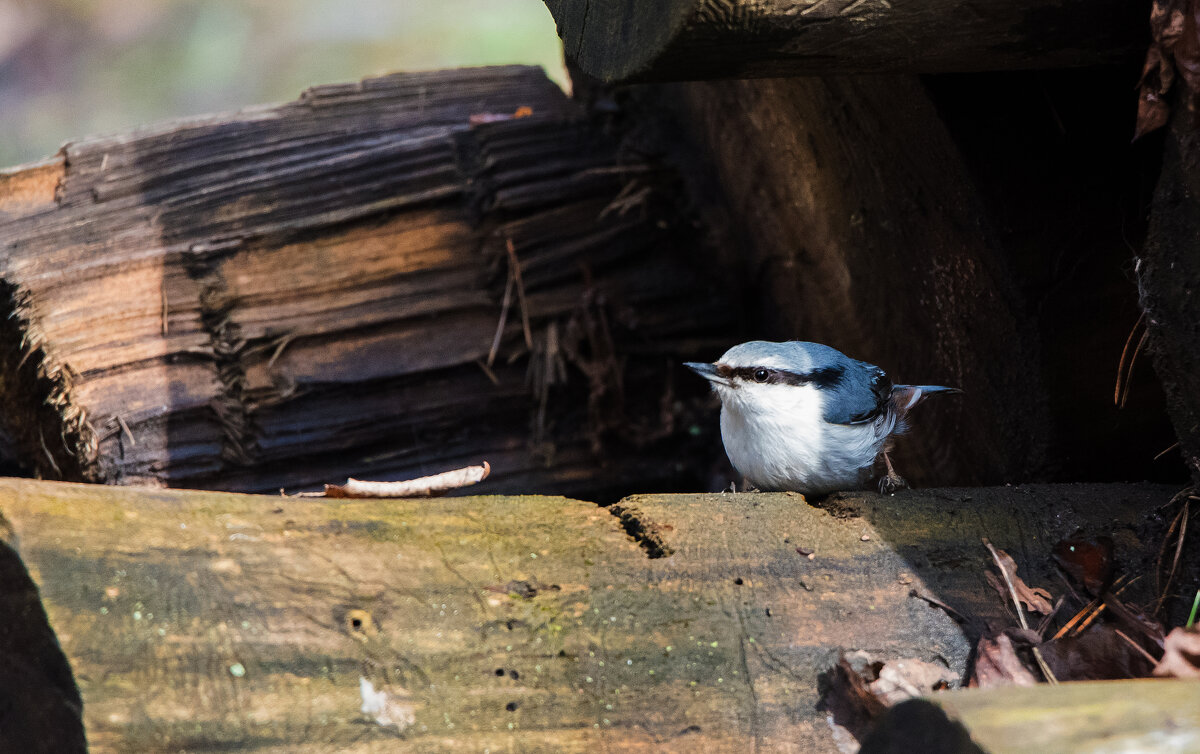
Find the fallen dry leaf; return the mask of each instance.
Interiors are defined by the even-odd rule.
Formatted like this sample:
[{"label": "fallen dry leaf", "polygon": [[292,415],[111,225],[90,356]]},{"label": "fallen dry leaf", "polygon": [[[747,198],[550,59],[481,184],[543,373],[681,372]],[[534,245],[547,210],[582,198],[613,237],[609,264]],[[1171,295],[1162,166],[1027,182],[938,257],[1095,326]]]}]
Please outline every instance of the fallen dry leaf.
[{"label": "fallen dry leaf", "polygon": [[[870,683],[876,679],[880,664],[871,662],[866,652],[856,652],[848,656],[844,654],[840,656],[837,664],[829,673],[830,685],[823,698],[823,704],[829,715],[831,724],[844,728],[856,738],[861,738],[874,720],[886,709],[886,705],[871,691]],[[851,663],[851,659],[863,667],[860,671]]]},{"label": "fallen dry leaf", "polygon": [[1093,595],[1099,594],[1109,586],[1112,580],[1114,568],[1113,554],[1114,544],[1112,538],[1107,536],[1079,537],[1064,539],[1055,545],[1053,552],[1054,559],[1065,572],[1084,586]]},{"label": "fallen dry leaf", "polygon": [[[997,566],[1003,568],[1006,575],[1011,582],[1018,598],[1028,610],[1045,615],[1051,614],[1053,608],[1051,595],[1047,590],[1040,588],[1030,588],[1017,574],[1017,565],[1011,556],[995,547],[985,540],[985,544],[992,553]],[[1007,601],[1010,597],[1010,593],[1005,583],[989,572],[984,574],[988,580],[1000,593],[1001,597]]]},{"label": "fallen dry leaf", "polygon": [[1108,625],[1097,623],[1079,635],[1067,636],[1040,644],[1040,650],[1045,661],[1059,681],[1112,680],[1147,677],[1154,665],[1144,648],[1139,648],[1128,635]]},{"label": "fallen dry leaf", "polygon": [[1200,679],[1200,631],[1177,627],[1170,632],[1165,639],[1163,656],[1153,671],[1153,676]]},{"label": "fallen dry leaf", "polygon": [[1163,58],[1163,52],[1159,45],[1153,43],[1147,53],[1139,86],[1139,94],[1133,141],[1164,126],[1168,120],[1170,109],[1166,98],[1171,86],[1174,76],[1173,66]]},{"label": "fallen dry leaf", "polygon": [[968,688],[987,688],[1012,685],[1025,686],[1033,686],[1038,683],[1037,679],[1019,658],[1010,638],[1004,634],[993,636],[983,636],[976,645],[975,662],[968,683]]},{"label": "fallen dry leaf", "polygon": [[877,717],[887,707],[871,690],[871,681],[875,680],[878,663],[870,663],[870,656],[863,651],[859,656],[867,661],[862,671],[856,670],[845,655],[838,658],[838,664],[834,665],[833,680],[833,688],[834,698],[826,701],[840,701],[844,706],[844,711],[835,710],[834,705],[829,705],[838,723],[852,730],[859,728]]},{"label": "fallen dry leaf", "polygon": [[889,706],[947,688],[958,681],[957,675],[943,665],[916,659],[902,659],[883,662],[874,661],[869,653],[861,651],[840,654],[837,665],[826,675],[830,682],[822,700],[822,706],[839,752],[850,754],[858,751],[858,742]]},{"label": "fallen dry leaf", "polygon": [[947,688],[958,681],[958,676],[945,666],[916,659],[902,659],[886,662],[879,670],[877,679],[869,683],[870,691],[889,706],[914,697],[923,696],[931,692]]},{"label": "fallen dry leaf", "polygon": [[1169,112],[1167,96],[1175,81],[1177,73],[1187,88],[1185,99],[1188,109],[1194,111],[1200,98],[1200,16],[1200,4],[1195,0],[1155,0],[1151,7],[1150,24],[1152,42],[1148,50],[1139,86],[1139,100],[1134,140],[1165,125]]}]

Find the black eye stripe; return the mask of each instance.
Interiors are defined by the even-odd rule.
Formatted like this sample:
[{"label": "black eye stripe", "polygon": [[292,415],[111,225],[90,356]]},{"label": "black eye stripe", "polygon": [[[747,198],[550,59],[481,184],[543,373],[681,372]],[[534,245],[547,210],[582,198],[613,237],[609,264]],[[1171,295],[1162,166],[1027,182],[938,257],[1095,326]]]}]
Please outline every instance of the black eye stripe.
[{"label": "black eye stripe", "polygon": [[[730,367],[726,365],[717,365],[717,374],[727,379],[739,379],[746,382],[768,384],[778,384],[798,386],[812,384],[825,388],[833,387],[839,383],[844,373],[844,369],[840,367],[832,367],[817,369],[805,374],[785,370],[766,367]],[[759,379],[756,372],[767,371],[767,379]]]}]

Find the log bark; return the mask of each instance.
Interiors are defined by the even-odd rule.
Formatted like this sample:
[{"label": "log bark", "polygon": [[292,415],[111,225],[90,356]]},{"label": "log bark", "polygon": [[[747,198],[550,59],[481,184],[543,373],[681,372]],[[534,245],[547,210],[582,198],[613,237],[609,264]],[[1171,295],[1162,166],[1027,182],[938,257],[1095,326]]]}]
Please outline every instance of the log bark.
[{"label": "log bark", "polygon": [[1161,173],[1154,196],[1147,240],[1136,268],[1141,303],[1146,323],[1147,347],[1167,397],[1167,407],[1178,438],[1181,454],[1195,482],[1200,484],[1200,300],[1195,293],[1200,287],[1200,129],[1183,96],[1178,96],[1165,138]]},{"label": "log bark", "polygon": [[[961,626],[919,595],[935,596],[963,615],[1007,626],[1006,603],[984,579],[991,566],[981,536],[1013,555],[1027,584],[1059,590],[1048,553],[1059,537],[1124,523],[1116,554],[1132,574],[1152,567],[1156,530],[1141,523],[1174,489],[1148,485],[1086,485],[951,489],[883,495],[837,494],[818,509],[789,494],[644,495],[604,510],[588,502],[551,497],[480,497],[396,501],[307,499],[0,480],[0,503],[81,686],[89,741],[96,752],[196,749],[314,751],[400,747],[437,751],[834,751],[833,737],[819,709],[821,680],[843,650],[867,649],[877,659],[919,658],[964,672],[972,625]],[[362,678],[391,691],[393,719],[412,720],[402,731],[377,711],[363,712]],[[1142,600],[1153,579],[1140,579],[1125,596]]]},{"label": "log bark", "polygon": [[716,236],[717,262],[745,303],[751,336],[777,340],[796,339],[822,342],[884,368],[895,382],[950,385],[964,390],[966,395],[928,402],[914,412],[911,435],[902,440],[899,473],[918,485],[997,483],[1033,479],[1044,464],[1049,431],[1035,332],[1006,266],[1004,254],[958,152],[919,81],[912,76],[808,78],[652,85],[629,90],[649,111],[642,120],[661,123],[658,137],[686,179],[703,217]]},{"label": "log bark", "polygon": [[720,290],[687,266],[686,257],[700,243],[667,187],[673,179],[647,160],[621,156],[601,121],[570,100],[537,69],[512,67],[392,76],[312,89],[297,102],[72,143],[54,160],[0,176],[0,341],[4,342],[0,402],[23,461],[48,478],[264,491],[342,482],[345,478],[406,479],[489,461],[494,469],[490,489],[584,493],[659,487],[688,476],[677,442],[688,434],[687,404],[673,395],[674,363],[709,342],[727,343]]},{"label": "log bark", "polygon": [[813,74],[901,72],[920,73],[1052,68],[1135,60],[1144,50],[1148,3],[1113,0],[1039,0],[968,2],[957,0],[908,0],[894,3],[883,0],[804,0],[673,0],[669,2],[590,2],[586,0],[546,0],[563,40],[566,55],[586,73],[605,82],[696,80]]}]

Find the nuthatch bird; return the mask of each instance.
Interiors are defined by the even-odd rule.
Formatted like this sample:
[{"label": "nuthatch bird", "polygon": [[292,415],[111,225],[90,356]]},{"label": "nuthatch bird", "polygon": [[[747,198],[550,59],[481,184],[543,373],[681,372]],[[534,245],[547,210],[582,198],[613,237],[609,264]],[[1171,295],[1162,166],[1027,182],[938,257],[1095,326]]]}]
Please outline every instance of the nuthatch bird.
[{"label": "nuthatch bird", "polygon": [[848,357],[833,348],[816,343],[798,341],[780,342],[752,341],[732,347],[715,363],[688,363],[684,364],[710,382],[721,400],[721,433],[728,459],[747,482],[762,490],[787,490],[813,495],[863,487],[872,476],[876,460],[882,455],[888,471],[878,484],[883,493],[906,485],[893,468],[888,454],[895,436],[907,430],[907,413],[931,394],[962,392],[953,388],[925,385],[893,385],[883,369]]}]

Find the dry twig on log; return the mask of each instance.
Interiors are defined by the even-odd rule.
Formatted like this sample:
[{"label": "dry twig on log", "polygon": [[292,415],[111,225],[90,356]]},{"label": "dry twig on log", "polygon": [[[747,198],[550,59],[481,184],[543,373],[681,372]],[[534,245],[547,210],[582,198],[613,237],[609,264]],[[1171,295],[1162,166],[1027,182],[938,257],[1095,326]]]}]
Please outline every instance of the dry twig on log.
[{"label": "dry twig on log", "polygon": [[471,466],[410,480],[388,482],[366,481],[350,478],[345,485],[326,485],[323,493],[300,493],[305,497],[351,498],[359,499],[368,498],[402,498],[431,497],[441,495],[451,490],[472,486],[487,478],[491,470],[486,460],[481,466]]}]

